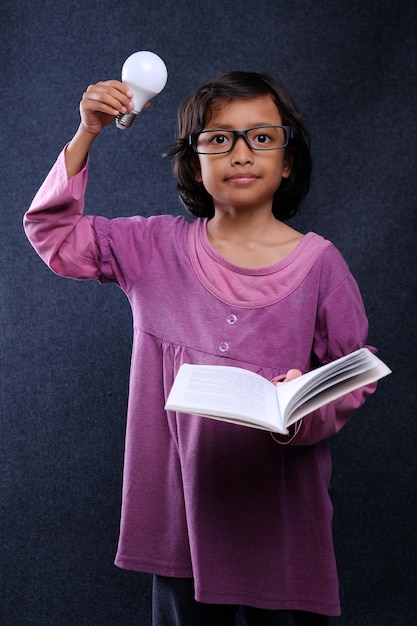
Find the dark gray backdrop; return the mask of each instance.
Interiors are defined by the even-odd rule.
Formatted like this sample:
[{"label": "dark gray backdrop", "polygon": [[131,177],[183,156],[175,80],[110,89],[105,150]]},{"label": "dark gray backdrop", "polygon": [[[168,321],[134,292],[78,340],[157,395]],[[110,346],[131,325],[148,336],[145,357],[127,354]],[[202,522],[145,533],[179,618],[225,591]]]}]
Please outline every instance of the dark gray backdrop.
[{"label": "dark gray backdrop", "polygon": [[371,322],[370,340],[395,372],[333,442],[334,474],[331,488],[335,509],[335,533],[344,615],[333,621],[341,626],[408,625],[415,624],[415,491],[416,398],[415,255],[416,221],[416,4],[411,1],[318,0],[229,2],[141,0],[110,1],[8,0],[2,3],[1,70],[2,117],[1,166],[1,433],[1,487],[0,624],[50,626],[149,625],[149,577],[122,571],[112,565],[117,542],[131,333],[129,304],[117,288],[61,279],[52,274],[37,257],[23,235],[21,217],[58,153],[78,125],[78,102],[88,83],[118,76],[126,56],[139,49],[153,50],[165,59],[169,72],[168,86],[128,132],[109,127],[94,147],[88,195],[89,210],[109,216],[183,211],[176,197],[169,163],[160,156],[172,141],[178,103],[188,91],[221,70],[248,69],[273,73],[287,84],[308,119],[313,144],[314,176],[312,191],[292,225],[304,231],[312,229],[329,238],[341,249],[360,285]]}]

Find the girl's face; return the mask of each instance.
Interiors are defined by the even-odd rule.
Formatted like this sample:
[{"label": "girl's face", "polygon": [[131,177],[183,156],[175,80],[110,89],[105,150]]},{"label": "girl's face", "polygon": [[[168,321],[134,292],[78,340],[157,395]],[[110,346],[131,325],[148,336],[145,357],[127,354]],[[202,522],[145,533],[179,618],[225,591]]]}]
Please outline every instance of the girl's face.
[{"label": "girl's face", "polygon": [[[267,151],[253,150],[249,147],[243,138],[239,137],[232,151],[224,154],[199,154],[200,170],[196,176],[197,182],[202,182],[207,191],[212,197],[216,211],[221,210],[232,211],[243,208],[252,210],[265,209],[270,211],[272,207],[273,195],[280,185],[283,178],[288,178],[291,172],[290,163],[286,160],[285,149]],[[220,104],[212,110],[204,130],[224,129],[237,130],[244,130],[257,126],[282,125],[281,116],[271,95],[265,95],[247,99],[240,99]]]}]

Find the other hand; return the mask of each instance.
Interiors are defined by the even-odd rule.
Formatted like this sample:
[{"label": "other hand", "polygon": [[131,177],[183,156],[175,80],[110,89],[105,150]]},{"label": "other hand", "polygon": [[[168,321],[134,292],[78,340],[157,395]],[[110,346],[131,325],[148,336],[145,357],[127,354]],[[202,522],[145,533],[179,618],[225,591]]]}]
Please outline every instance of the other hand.
[{"label": "other hand", "polygon": [[272,381],[274,385],[279,384],[285,382],[290,382],[290,381],[295,379],[302,375],[302,372],[298,369],[290,369],[284,377],[282,376]]},{"label": "other hand", "polygon": [[[132,100],[133,94],[127,85],[117,80],[110,80],[89,85],[82,98],[80,104],[81,126],[85,130],[93,135],[98,135],[106,125],[112,123],[117,115],[134,109],[134,104]],[[150,102],[145,104],[144,108],[149,108]]]},{"label": "other hand", "polygon": [[287,373],[285,379],[281,382],[288,382],[297,378],[301,376],[302,374],[303,373],[299,370],[297,369],[289,369]]}]

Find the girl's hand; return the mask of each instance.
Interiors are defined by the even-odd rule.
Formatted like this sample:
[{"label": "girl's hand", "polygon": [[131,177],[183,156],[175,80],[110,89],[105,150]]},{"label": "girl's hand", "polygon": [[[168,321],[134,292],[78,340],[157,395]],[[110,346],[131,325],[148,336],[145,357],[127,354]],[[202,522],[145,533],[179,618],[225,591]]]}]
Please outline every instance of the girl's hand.
[{"label": "girl's hand", "polygon": [[276,379],[272,380],[271,382],[275,385],[283,383],[288,382],[297,378],[302,375],[301,371],[297,369],[290,369],[285,376],[281,376]]},{"label": "girl's hand", "polygon": [[290,369],[287,373],[285,379],[281,382],[288,382],[297,378],[301,376],[302,374],[302,372],[300,370],[296,369]]},{"label": "girl's hand", "polygon": [[88,87],[84,94],[80,103],[81,127],[87,132],[95,136],[99,134],[105,126],[111,124],[119,113],[125,113],[134,108],[134,104],[132,100],[133,95],[128,86],[121,82],[116,80],[111,80],[103,82],[99,82]]},{"label": "girl's hand", "polygon": [[[68,181],[84,167],[89,150],[95,139],[106,125],[111,124],[117,115],[134,109],[134,104],[132,100],[133,95],[128,86],[117,80],[110,80],[89,86],[83,95],[80,105],[81,122],[76,133],[67,146],[65,153],[65,159]],[[143,108],[147,108],[151,105],[149,100]]]}]

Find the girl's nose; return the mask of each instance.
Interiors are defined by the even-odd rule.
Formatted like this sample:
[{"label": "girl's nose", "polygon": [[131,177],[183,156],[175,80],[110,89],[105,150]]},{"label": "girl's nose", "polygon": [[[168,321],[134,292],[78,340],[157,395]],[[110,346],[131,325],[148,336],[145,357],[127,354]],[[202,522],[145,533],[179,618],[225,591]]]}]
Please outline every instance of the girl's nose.
[{"label": "girl's nose", "polygon": [[232,163],[238,164],[243,165],[241,164],[251,163],[253,160],[253,152],[243,137],[238,137],[235,145],[231,153],[231,157]]}]

